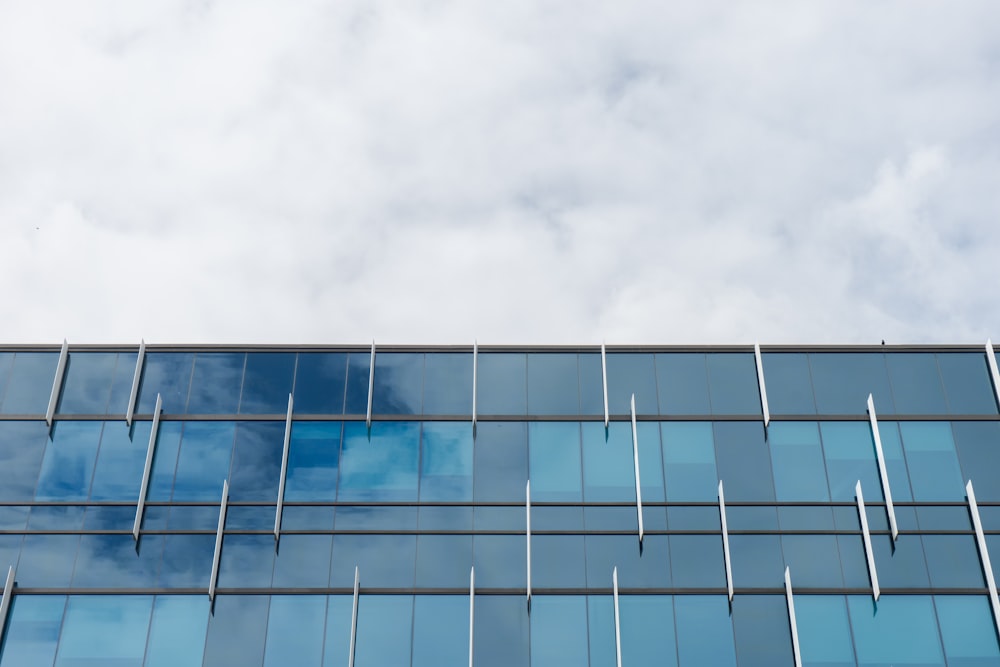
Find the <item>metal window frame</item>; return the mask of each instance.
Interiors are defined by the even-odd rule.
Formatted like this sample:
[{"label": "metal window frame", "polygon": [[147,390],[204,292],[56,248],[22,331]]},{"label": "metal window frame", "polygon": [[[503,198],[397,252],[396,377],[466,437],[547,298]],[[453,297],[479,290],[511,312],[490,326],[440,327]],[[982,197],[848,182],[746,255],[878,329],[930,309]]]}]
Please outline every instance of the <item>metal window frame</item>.
[{"label": "metal window frame", "polygon": [[134,415],[144,363],[145,353],[145,344],[144,339],[141,339],[138,352],[137,360],[130,392],[129,400],[125,417],[126,424],[131,427]]},{"label": "metal window frame", "polygon": [[143,473],[136,509],[136,513],[132,533],[134,540],[138,541],[148,490],[154,456],[162,406],[162,397],[158,392],[155,404]]},{"label": "metal window frame", "polygon": [[728,599],[731,604],[734,596],[734,588],[732,572],[728,529],[723,486],[723,481],[719,480],[718,493],[722,537],[723,541],[723,550],[727,587]]},{"label": "metal window frame", "polygon": [[638,523],[638,535],[641,546],[644,535],[643,510],[641,492],[640,470],[638,446],[635,400],[634,392],[631,396],[631,422],[633,446],[633,455],[635,482],[636,500]]},{"label": "metal window frame", "polygon": [[208,594],[210,601],[214,601],[219,571],[224,527],[229,493],[228,480],[224,480],[222,496],[220,507],[219,520],[216,535],[216,541],[214,550],[212,567],[209,585]]},{"label": "metal window frame", "polygon": [[995,629],[1000,636],[1000,600],[987,546],[978,506],[971,478],[967,483],[966,488],[969,509],[971,514],[984,575],[988,590],[994,618]]},{"label": "metal window frame", "polygon": [[796,618],[790,573],[790,568],[786,566],[784,574],[785,589],[793,651],[794,661],[796,667],[802,667],[801,657]]},{"label": "metal window frame", "polygon": [[283,444],[282,458],[279,481],[274,529],[274,535],[276,544],[279,542],[282,517],[288,462],[293,412],[293,395],[289,392]]},{"label": "metal window frame", "polygon": [[51,430],[55,413],[63,382],[68,359],[68,342],[64,338],[60,351],[49,400],[46,411],[45,420],[48,427]]},{"label": "metal window frame", "polygon": [[769,425],[770,417],[762,359],[760,347],[759,343],[755,342],[754,349],[755,362],[764,424],[765,428]]},{"label": "metal window frame", "polygon": [[879,429],[877,415],[873,401],[873,397],[870,392],[867,399],[867,409],[875,447],[878,467],[884,496],[886,504],[886,508],[893,541],[897,540],[899,532],[896,520],[889,481]]},{"label": "metal window frame", "polygon": [[862,489],[861,481],[858,480],[856,486],[856,498],[862,532],[863,541],[872,588],[873,600],[878,601],[880,594],[880,590],[871,539],[871,534],[869,528]]}]

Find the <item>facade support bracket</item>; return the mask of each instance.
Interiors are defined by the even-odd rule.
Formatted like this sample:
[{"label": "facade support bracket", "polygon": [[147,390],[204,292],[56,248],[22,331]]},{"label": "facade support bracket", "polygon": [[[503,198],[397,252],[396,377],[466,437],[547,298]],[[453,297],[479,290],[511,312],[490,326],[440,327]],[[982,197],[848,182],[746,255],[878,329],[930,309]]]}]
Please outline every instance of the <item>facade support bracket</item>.
[{"label": "facade support bracket", "polygon": [[472,419],[473,431],[475,434],[475,430],[477,421],[477,404],[478,382],[478,342],[474,340],[473,351],[473,369],[472,392]]},{"label": "facade support bracket", "polygon": [[162,406],[162,397],[158,392],[156,400],[143,472],[132,533],[134,540],[138,541],[148,489],[154,457]]},{"label": "facade support bracket", "polygon": [[2,646],[4,637],[4,632],[6,621],[12,602],[14,582],[15,580],[15,571],[13,565],[9,567],[2,595],[0,598],[0,646]]},{"label": "facade support bracket", "polygon": [[980,558],[988,590],[993,613],[996,631],[1000,634],[1000,601],[985,538],[980,515],[973,487],[972,481],[970,479],[966,484],[967,497],[976,535]]},{"label": "facade support bracket", "polygon": [[289,393],[284,434],[282,459],[280,472],[278,493],[277,498],[274,532],[275,540],[277,545],[280,538],[281,523],[289,453],[293,411],[293,395]]},{"label": "facade support bracket", "polygon": [[788,610],[793,652],[795,667],[802,667],[801,655],[797,630],[797,626],[789,567],[786,566],[784,575],[786,598]]},{"label": "facade support bracket", "polygon": [[870,393],[867,400],[867,407],[881,481],[893,542],[898,538],[898,529],[887,471],[879,429],[877,416],[873,401],[873,397]]},{"label": "facade support bracket", "polygon": [[723,545],[723,550],[727,587],[728,598],[731,604],[734,596],[734,592],[728,531],[723,484],[722,480],[719,481],[718,494],[721,526]]},{"label": "facade support bracket", "polygon": [[474,657],[474,621],[475,599],[475,583],[474,566],[470,568],[470,582],[469,605],[469,667],[473,667]]},{"label": "facade support bracket", "polygon": [[758,382],[759,390],[764,424],[765,428],[769,425],[770,417],[762,359],[759,343],[754,343],[754,350],[755,360]]},{"label": "facade support bracket", "polygon": [[376,350],[374,339],[371,346],[370,361],[370,368],[368,390],[366,420],[366,425],[369,429],[371,428],[373,400],[374,380],[374,369]]},{"label": "facade support bracket", "polygon": [[607,375],[606,352],[606,346],[604,342],[601,343],[601,360],[602,374],[603,390],[604,412],[604,424],[606,430],[609,426],[609,409],[608,390]]},{"label": "facade support bracket", "polygon": [[995,399],[999,407],[1000,405],[1000,371],[997,364],[994,348],[990,339],[987,339],[985,352],[991,376]]},{"label": "facade support bracket", "polygon": [[220,512],[213,557],[213,561],[208,593],[210,601],[214,601],[215,592],[218,578],[223,538],[223,534],[229,495],[228,490],[228,480],[224,480],[223,487],[222,497],[220,505]]},{"label": "facade support bracket", "polygon": [[141,340],[136,363],[125,419],[127,425],[131,427],[132,422],[136,405],[141,377],[144,364],[145,350],[145,345],[144,340]]},{"label": "facade support bracket", "polygon": [[869,528],[860,479],[856,486],[856,497],[863,539],[873,596],[874,600],[878,601],[880,594],[880,590]]},{"label": "facade support bracket", "polygon": [[356,641],[357,625],[359,602],[359,567],[356,565],[353,593],[353,599],[351,623],[349,650],[349,667],[353,667],[354,663]]},{"label": "facade support bracket", "polygon": [[531,565],[532,561],[531,554],[531,511],[530,488],[530,479],[526,485],[526,596],[529,612],[530,614],[530,609],[532,590]]},{"label": "facade support bracket", "polygon": [[613,570],[613,602],[614,614],[615,634],[616,656],[616,663],[617,667],[622,667],[621,646],[620,620],[619,597],[617,567],[615,566]]},{"label": "facade support bracket", "polygon": [[631,421],[633,448],[633,453],[635,484],[637,514],[638,522],[638,533],[640,545],[642,544],[644,535],[643,514],[641,491],[639,456],[638,446],[635,401],[635,397],[632,393],[631,400]]},{"label": "facade support bracket", "polygon": [[64,339],[61,348],[48,404],[45,417],[46,424],[51,430],[53,420],[60,394],[68,359],[68,342]]}]

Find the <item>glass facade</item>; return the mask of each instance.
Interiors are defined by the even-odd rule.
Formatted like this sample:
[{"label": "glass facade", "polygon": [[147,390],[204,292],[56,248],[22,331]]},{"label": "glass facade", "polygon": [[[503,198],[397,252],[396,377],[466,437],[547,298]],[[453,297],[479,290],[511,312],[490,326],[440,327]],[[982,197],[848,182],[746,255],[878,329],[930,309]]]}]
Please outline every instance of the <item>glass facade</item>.
[{"label": "glass facade", "polygon": [[[12,567],[14,585],[5,597],[0,666],[326,666],[567,665],[641,665],[772,667],[800,662],[806,666],[1000,665],[1000,651],[983,546],[994,551],[993,567],[1000,575],[1000,412],[984,347],[765,347],[758,360],[752,348],[608,348],[603,361],[600,348],[391,348],[252,348],[131,347],[71,346],[63,362],[58,348],[0,348],[0,585]],[[865,536],[855,494],[859,481],[864,493]],[[971,480],[979,510],[966,495]],[[878,420],[866,412],[871,394]]]}]

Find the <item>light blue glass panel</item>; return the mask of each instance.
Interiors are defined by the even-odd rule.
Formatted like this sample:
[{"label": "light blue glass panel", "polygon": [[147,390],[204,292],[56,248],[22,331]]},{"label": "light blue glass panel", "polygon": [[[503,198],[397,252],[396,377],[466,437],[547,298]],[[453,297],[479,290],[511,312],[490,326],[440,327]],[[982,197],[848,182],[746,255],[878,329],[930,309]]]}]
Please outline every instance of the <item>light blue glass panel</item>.
[{"label": "light blue glass panel", "polygon": [[714,441],[711,422],[662,422],[661,426],[664,469],[666,481],[666,497],[669,502],[700,501],[711,501],[717,498],[718,477],[716,467]]},{"label": "light blue glass panel", "polygon": [[900,422],[899,425],[915,501],[962,501],[965,496],[965,486],[955,450],[950,424],[946,422]]},{"label": "light blue glass panel", "polygon": [[351,624],[353,605],[353,597],[349,595],[330,595],[328,599],[326,622],[326,635],[324,645],[324,667],[346,667],[349,663]]},{"label": "light blue glass panel", "polygon": [[857,481],[861,481],[866,501],[879,501],[883,499],[873,441],[869,424],[864,422],[821,422],[820,427],[832,501],[853,501],[855,497],[855,489]]},{"label": "light blue glass panel", "polygon": [[296,358],[294,353],[251,352],[247,354],[245,375],[240,400],[240,414],[283,414],[287,412],[288,395],[292,392]]},{"label": "light blue glass panel", "polygon": [[264,595],[218,595],[215,599],[213,612],[210,618],[205,646],[204,666],[261,667],[263,660],[264,646],[268,616],[269,597]]},{"label": "light blue glass panel", "polygon": [[10,501],[33,499],[48,435],[48,428],[44,421],[8,421],[0,422],[0,500]]},{"label": "light blue glass panel", "polygon": [[866,414],[867,395],[873,394],[875,406],[880,414],[893,414],[895,410],[889,383],[884,353],[854,353],[833,352],[829,353],[813,353],[809,355],[818,414]]},{"label": "light blue glass panel", "polygon": [[767,430],[767,436],[770,447],[774,477],[776,497],[779,502],[794,501],[829,501],[823,452],[816,422],[772,422]]},{"label": "light blue glass panel", "polygon": [[619,595],[622,663],[631,667],[660,667],[677,665],[677,655],[675,641],[672,598],[668,596],[656,595]]},{"label": "light blue glass panel", "polygon": [[163,549],[164,535],[144,535],[137,545],[131,535],[85,535],[81,535],[73,579],[73,588],[138,588],[155,586]]},{"label": "light blue glass panel", "polygon": [[272,586],[282,588],[303,588],[324,587],[328,585],[332,543],[332,535],[317,535],[294,534],[282,536],[276,550]]},{"label": "light blue glass panel", "polygon": [[285,501],[333,501],[336,497],[342,427],[342,422],[294,422],[289,445],[288,466],[286,476]]},{"label": "light blue glass panel", "polygon": [[862,667],[900,667],[909,665],[930,666],[945,666],[931,596],[921,595],[906,595],[902,596],[883,595],[875,605],[870,596],[851,596],[847,598],[858,663]]},{"label": "light blue glass panel", "polygon": [[274,539],[272,535],[227,534],[223,539],[218,578],[218,587],[240,587],[263,588],[270,586],[272,578],[274,554]]},{"label": "light blue glass panel", "polygon": [[445,667],[453,665],[458,667],[467,663],[469,650],[469,596],[447,595],[417,595],[414,599],[414,618],[412,667]]},{"label": "light blue glass panel", "polygon": [[68,602],[55,665],[59,667],[80,667],[99,664],[127,667],[141,667],[144,656],[153,596],[131,596],[70,596]]},{"label": "light blue glass panel", "polygon": [[28,352],[17,352],[10,367],[7,387],[0,410],[1,414],[45,414],[47,409],[59,356],[57,353]]},{"label": "light blue glass panel", "polygon": [[145,667],[201,667],[205,644],[205,638],[209,619],[210,601],[204,596],[157,595],[155,599],[147,649]]},{"label": "light blue glass panel", "polygon": [[603,665],[616,665],[616,644],[613,599],[612,595],[587,595],[589,647],[590,665],[597,667]]},{"label": "light blue glass panel", "polygon": [[936,357],[944,386],[950,414],[997,414],[997,406],[984,353],[980,351],[971,353],[939,353]]},{"label": "light blue glass panel", "polygon": [[191,414],[235,414],[238,408],[246,355],[242,353],[218,353],[198,352],[195,358],[190,391],[186,413]]},{"label": "light blue glass panel", "polygon": [[474,623],[474,667],[510,667],[516,665],[528,665],[530,659],[529,630],[529,619],[524,596],[477,596]]},{"label": "light blue glass panel", "polygon": [[128,353],[123,351],[117,355],[117,360],[112,379],[110,397],[107,410],[108,414],[124,416],[128,407],[137,358],[137,352]]},{"label": "light blue glass panel", "polygon": [[9,613],[6,631],[0,654],[0,667],[51,667],[55,656],[67,596],[45,596],[15,595]]},{"label": "light blue glass panel", "polygon": [[111,387],[118,355],[114,353],[80,352],[71,352],[68,357],[57,410],[61,414],[105,414],[107,410]]},{"label": "light blue glass panel", "polygon": [[193,353],[149,352],[145,355],[139,394],[137,398],[136,414],[152,414],[158,393],[162,398],[162,408],[165,413],[172,414],[184,413],[187,403],[194,358]]},{"label": "light blue glass panel", "polygon": [[232,422],[185,422],[177,463],[173,495],[174,501],[220,501],[222,492],[223,480],[228,479],[236,425]]},{"label": "light blue glass panel", "polygon": [[257,501],[276,502],[280,475],[284,440],[284,422],[239,422],[237,428],[231,471],[229,477],[231,501]]},{"label": "light blue glass panel", "polygon": [[972,479],[977,500],[984,501],[1000,501],[1000,476],[994,473],[1000,469],[1000,422],[952,422],[952,427],[957,450],[961,465],[963,481]]},{"label": "light blue glass panel", "polygon": [[367,414],[371,357],[370,352],[350,352],[347,359],[347,374],[344,414],[363,415]]},{"label": "light blue glass panel", "polygon": [[784,595],[743,595],[735,595],[732,605],[732,616],[737,654],[740,667],[771,667],[794,664],[786,599]]},{"label": "light blue glass panel", "polygon": [[535,667],[561,667],[565,665],[577,665],[584,666],[588,664],[587,600],[586,596],[540,596],[533,597],[530,618],[531,664]]},{"label": "light blue glass panel", "polygon": [[1000,664],[1000,650],[988,598],[983,596],[934,595],[934,600],[945,653],[949,667],[983,667]]},{"label": "light blue glass panel", "polygon": [[420,426],[419,422],[374,422],[371,427],[370,438],[364,422],[347,422],[344,427],[344,437],[340,461],[340,482],[338,495],[340,500],[376,500],[415,501],[417,496]]},{"label": "light blue glass panel", "polygon": [[415,573],[416,535],[408,534],[386,534],[372,535],[336,534],[333,541],[330,580],[331,587],[353,587],[355,566],[360,566],[362,586],[380,588],[401,588],[413,586]]},{"label": "light blue glass panel", "polygon": [[580,424],[576,422],[533,422],[528,425],[529,441],[529,473],[532,484],[532,499],[539,502],[550,501],[582,501],[580,445]]},{"label": "light blue glass panel", "polygon": [[215,534],[174,534],[165,536],[163,561],[159,573],[159,584],[164,587],[181,588],[204,588],[208,587],[215,542]]},{"label": "light blue glass panel", "polygon": [[347,368],[347,353],[299,353],[295,378],[294,401],[294,413],[299,414],[343,414]]},{"label": "light blue glass panel", "polygon": [[714,431],[718,470],[724,485],[726,501],[770,501],[774,499],[774,492],[768,447],[764,437],[763,425],[759,422],[714,422]]},{"label": "light blue glass panel", "polygon": [[655,422],[638,422],[636,428],[638,443],[638,455],[640,463],[641,494],[644,502],[661,502],[665,501],[664,488],[662,454],[659,424]]},{"label": "light blue glass panel", "polygon": [[90,496],[92,500],[109,500],[136,501],[139,493],[151,428],[151,422],[134,422],[132,430],[123,422],[105,422],[98,454]]},{"label": "light blue glass panel", "polygon": [[632,451],[631,425],[626,422],[612,422],[606,432],[602,424],[595,422],[586,422],[582,424],[584,495],[587,502],[627,501],[635,501],[634,467]]},{"label": "light blue glass panel", "polygon": [[21,548],[21,555],[17,570],[17,582],[20,587],[67,587],[70,583],[78,544],[80,539],[79,535],[55,535],[35,534],[25,536]]},{"label": "light blue glass panel", "polygon": [[273,595],[270,600],[264,661],[264,667],[320,667],[322,662],[325,621],[326,596],[314,595]]},{"label": "light blue glass panel", "polygon": [[54,424],[52,431],[52,439],[45,451],[36,493],[36,500],[87,500],[103,424],[99,422],[82,422],[64,421]]},{"label": "light blue glass panel", "polygon": [[733,631],[727,598],[722,595],[707,596],[703,595],[679,595],[674,598],[679,663],[680,667],[696,667],[709,664],[714,667],[736,667],[736,660]]},{"label": "light blue glass panel", "polygon": [[807,354],[801,353],[765,353],[762,356],[770,415],[816,414],[816,409]]},{"label": "light blue glass panel", "polygon": [[[899,430],[899,423],[895,422],[882,421],[879,425],[879,429],[887,473],[889,478],[891,493],[894,501],[913,501],[910,485],[910,476],[908,471]],[[905,525],[907,508],[896,508],[897,520],[901,529],[907,529]],[[863,491],[867,502],[869,495],[866,486]]]},{"label": "light blue glass panel", "polygon": [[637,414],[648,415],[659,414],[654,355],[648,354],[607,352],[606,358],[609,411],[615,415],[628,415],[631,411],[629,402],[633,393],[635,397]]},{"label": "light blue glass panel", "polygon": [[761,415],[761,407],[755,360],[753,353],[710,353],[706,355],[708,372],[712,413],[718,415]]},{"label": "light blue glass panel", "polygon": [[470,415],[472,406],[472,386],[473,366],[471,353],[427,353],[425,357],[424,380],[423,413],[429,415]]},{"label": "light blue glass panel", "polygon": [[415,415],[421,414],[422,408],[424,353],[398,353],[384,352],[376,354],[372,403],[372,414]]},{"label": "light blue glass panel", "polygon": [[574,415],[580,413],[578,360],[575,353],[528,353],[527,358],[527,385],[528,413],[534,415]]},{"label": "light blue glass panel", "polygon": [[847,610],[844,597],[832,595],[806,595],[796,594],[795,599],[796,620],[803,667],[852,667],[856,665]]},{"label": "light blue glass panel", "polygon": [[705,355],[700,353],[660,353],[655,358],[659,399],[659,411],[661,415],[706,415],[712,412],[709,394],[709,386]]},{"label": "light blue glass panel", "polygon": [[[169,501],[172,494],[178,455],[183,427],[183,422],[161,422],[158,428],[157,437],[147,496],[147,501]],[[147,514],[150,508],[146,509]]]},{"label": "light blue glass panel", "polygon": [[527,411],[526,355],[509,353],[480,353],[478,357],[477,394],[477,412],[481,415],[525,415]]},{"label": "light blue glass panel", "polygon": [[359,599],[354,667],[385,667],[391,665],[409,665],[411,657],[411,645],[413,596],[405,595],[362,595]]},{"label": "light blue glass panel", "polygon": [[471,426],[467,423],[453,422],[424,422],[422,426],[420,490],[420,500],[425,501],[471,501],[473,493],[473,474],[474,446]]},{"label": "light blue glass panel", "polygon": [[527,429],[525,423],[511,422],[478,422],[474,447],[474,497],[477,502],[525,502],[525,487],[528,477]]}]

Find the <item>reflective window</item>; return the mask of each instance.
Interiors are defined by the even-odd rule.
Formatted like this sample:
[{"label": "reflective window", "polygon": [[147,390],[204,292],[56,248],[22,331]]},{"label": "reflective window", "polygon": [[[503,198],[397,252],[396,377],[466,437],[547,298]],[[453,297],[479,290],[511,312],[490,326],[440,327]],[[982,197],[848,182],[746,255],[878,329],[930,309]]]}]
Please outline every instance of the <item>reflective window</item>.
[{"label": "reflective window", "polygon": [[679,535],[675,534],[670,536],[670,564],[672,577],[675,587],[703,588],[721,587],[726,586],[722,538],[718,535]]},{"label": "reflective window", "polygon": [[139,414],[152,414],[154,410],[157,394],[161,395],[163,412],[173,414],[184,413],[186,409],[194,357],[193,353],[149,352],[144,357],[142,376],[135,412]]},{"label": "reflective window", "polygon": [[353,595],[332,595],[328,597],[326,628],[326,635],[324,645],[324,667],[347,667],[349,663],[351,623],[353,608]]},{"label": "reflective window", "polygon": [[64,414],[105,414],[110,412],[123,413],[127,410],[127,403],[135,368],[136,354],[120,353],[75,352],[68,355],[58,406],[58,412]]},{"label": "reflective window", "polygon": [[931,586],[936,587],[961,588],[981,588],[985,585],[975,538],[971,535],[921,535]]},{"label": "reflective window", "polygon": [[340,473],[339,498],[343,500],[382,500],[413,501],[417,499],[418,466],[420,435],[420,424],[416,422],[372,422],[370,434],[364,422],[347,422],[344,427],[344,436],[340,462]]},{"label": "reflective window", "polygon": [[584,422],[582,426],[584,495],[586,502],[628,501],[635,502],[634,466],[632,448],[631,425],[626,422],[611,422],[607,431],[600,422]]},{"label": "reflective window", "polygon": [[640,464],[641,496],[644,502],[661,502],[665,501],[663,478],[663,466],[659,424],[652,422],[638,422],[636,426],[637,447]]},{"label": "reflective window", "polygon": [[938,364],[945,390],[950,414],[997,414],[997,406],[992,387],[985,355],[981,353],[938,353],[937,358]]},{"label": "reflective window", "polygon": [[275,595],[270,598],[264,659],[264,667],[284,667],[293,665],[297,667],[319,667],[322,661],[325,624],[326,597],[317,595]]},{"label": "reflective window", "polygon": [[102,429],[102,422],[84,422],[62,421],[55,424],[52,429],[52,439],[45,451],[37,487],[36,500],[84,500],[88,498],[91,481]]},{"label": "reflective window", "polygon": [[820,442],[819,431],[816,422],[772,422],[767,431],[767,436],[771,455],[777,501],[828,501],[827,483],[823,452]]},{"label": "reflective window", "polygon": [[472,407],[472,378],[473,372],[472,355],[468,353],[429,353],[425,355],[423,410],[424,414],[433,415],[470,415]]},{"label": "reflective window", "polygon": [[276,502],[281,468],[285,424],[280,422],[240,422],[237,427],[230,476],[230,498],[234,501],[261,501]]},{"label": "reflective window", "polygon": [[832,501],[853,501],[855,497],[855,489],[857,481],[861,481],[866,502],[883,500],[874,447],[869,424],[861,422],[821,422],[820,426]]},{"label": "reflective window", "polygon": [[784,564],[790,566],[795,587],[842,587],[843,583],[836,535],[787,535],[781,535],[781,540]]},{"label": "reflective window", "polygon": [[296,361],[295,353],[273,352],[252,352],[247,354],[245,374],[241,391],[239,413],[244,414],[283,414],[287,413],[288,395],[292,392]]},{"label": "reflective window", "polygon": [[631,411],[630,405],[631,395],[635,395],[637,414],[650,415],[658,414],[658,404],[656,378],[653,354],[617,353],[607,352],[606,357],[609,412],[616,415],[628,415]]},{"label": "reflective window", "polygon": [[468,501],[472,499],[473,483],[473,459],[474,447],[472,430],[468,423],[452,422],[425,422],[422,427],[420,487],[420,500],[425,501]]},{"label": "reflective window", "polygon": [[526,355],[509,353],[479,353],[478,358],[477,390],[477,412],[481,415],[523,415],[527,413]]},{"label": "reflective window", "polygon": [[242,353],[215,353],[199,352],[195,357],[193,374],[187,408],[188,414],[235,414],[238,407],[246,355]]},{"label": "reflective window", "polygon": [[331,587],[353,587],[355,567],[359,566],[362,586],[381,588],[395,588],[412,587],[414,582],[416,547],[416,535],[373,535],[335,534],[333,540],[330,579]]},{"label": "reflective window", "polygon": [[272,586],[279,588],[316,588],[328,586],[331,559],[332,535],[320,535],[286,534],[281,536],[275,553]]},{"label": "reflective window", "polygon": [[946,422],[900,422],[899,425],[915,501],[959,501],[965,498],[964,483],[955,451],[950,424]]},{"label": "reflective window", "polygon": [[718,483],[719,479],[716,468],[715,449],[711,422],[662,422],[661,426],[664,470],[667,500],[672,502],[717,500],[718,495]]},{"label": "reflective window", "polygon": [[659,394],[659,412],[663,415],[705,415],[713,413],[709,393],[708,373],[705,354],[687,353],[661,353],[656,355],[656,369]]},{"label": "reflective window", "polygon": [[218,586],[230,588],[240,587],[263,588],[271,585],[274,555],[274,536],[269,535],[226,534],[223,539],[218,577]]},{"label": "reflective window", "polygon": [[600,353],[580,353],[578,357],[579,371],[580,413],[587,415],[604,415],[604,384]]},{"label": "reflective window", "polygon": [[764,439],[763,425],[758,422],[715,422],[714,430],[719,476],[724,481],[726,501],[759,501],[774,500],[774,492],[768,447]]},{"label": "reflective window", "polygon": [[416,586],[423,588],[463,588],[468,586],[470,569],[473,562],[473,535],[456,535],[422,534],[417,537],[416,564]]},{"label": "reflective window", "polygon": [[347,370],[347,353],[299,353],[295,377],[294,402],[293,410],[297,414],[342,414],[344,410],[344,401]]},{"label": "reflective window", "polygon": [[383,352],[376,354],[372,403],[372,414],[421,415],[424,372],[424,353],[397,353]]},{"label": "reflective window", "polygon": [[286,474],[285,501],[330,501],[335,500],[339,466],[342,422],[294,422],[290,438],[288,462]]},{"label": "reflective window", "polygon": [[732,625],[727,598],[721,595],[678,595],[673,598],[675,613],[678,657],[681,667],[705,665],[716,667],[736,666],[736,659]]},{"label": "reflective window", "polygon": [[530,615],[531,663],[534,667],[561,667],[565,665],[588,665],[587,598],[583,596],[534,596]]},{"label": "reflective window", "polygon": [[740,667],[768,667],[793,664],[792,650],[786,600],[784,596],[774,595],[736,595],[732,604],[732,616],[736,649]]},{"label": "reflective window", "polygon": [[160,595],[154,600],[145,667],[201,667],[209,615],[210,602],[205,596],[170,596]]},{"label": "reflective window", "polygon": [[[474,622],[474,664],[478,667],[507,667],[529,664],[529,619],[524,596],[484,596],[476,596]],[[477,584],[479,571],[477,566]]]},{"label": "reflective window", "polygon": [[633,535],[588,535],[585,538],[587,579],[588,586],[595,588],[605,588],[611,585],[613,568],[617,566],[620,588],[665,588],[671,586],[670,557],[668,537],[664,535],[646,535],[640,551],[637,533]]},{"label": "reflective window", "polygon": [[532,483],[532,500],[537,501],[582,501],[582,480],[580,446],[580,424],[576,422],[533,422],[528,425],[529,443],[529,472]]},{"label": "reflective window", "polygon": [[13,599],[9,614],[0,660],[0,667],[51,667],[55,656],[63,614],[66,604],[66,596],[48,596],[16,595]]},{"label": "reflective window", "polygon": [[718,415],[761,415],[761,406],[755,359],[752,353],[712,353],[706,355],[712,412]]},{"label": "reflective window", "polygon": [[677,666],[672,601],[671,596],[651,595],[619,595],[622,664],[639,667],[661,667],[667,665]]},{"label": "reflective window", "polygon": [[504,501],[524,502],[525,498],[526,483],[528,478],[527,430],[525,423],[505,422],[480,422],[477,426],[474,450],[474,497],[477,502]]},{"label": "reflective window", "polygon": [[371,365],[371,352],[351,352],[348,356],[345,403],[345,414],[366,415],[368,406],[368,394]]},{"label": "reflective window", "polygon": [[204,658],[204,665],[236,665],[248,667],[262,665],[268,615],[269,596],[257,595],[220,595],[215,598],[213,612],[209,619]]},{"label": "reflective window", "polygon": [[578,361],[575,353],[528,353],[527,358],[527,387],[528,413],[535,415],[575,415],[580,413]]},{"label": "reflective window", "polygon": [[1000,650],[988,600],[985,596],[951,596],[939,595],[933,597],[945,653],[949,666],[974,667],[978,665],[997,664],[1000,660]]},{"label": "reflective window", "polygon": [[383,667],[389,665],[410,665],[413,597],[398,595],[364,595],[359,598],[354,665],[358,667]]},{"label": "reflective window", "polygon": [[776,535],[740,534],[735,535],[731,534],[729,538],[733,579],[735,587],[775,588],[783,585],[783,576],[785,564],[781,548],[781,537]]},{"label": "reflective window", "polygon": [[814,400],[808,355],[803,353],[761,353],[764,372],[770,415],[816,414],[816,405]]},{"label": "reflective window", "polygon": [[124,667],[142,667],[153,596],[69,596],[55,665],[68,667],[90,664],[112,664]]},{"label": "reflective window", "polygon": [[955,445],[961,465],[962,480],[972,480],[977,501],[1000,501],[1000,475],[995,474],[995,470],[1000,470],[1000,422],[966,422],[952,422]]},{"label": "reflective window", "polygon": [[522,535],[488,535],[478,534],[474,536],[473,549],[477,588],[514,587],[526,587],[526,537]]},{"label": "reflective window", "polygon": [[147,453],[151,426],[151,422],[134,422],[134,428],[130,430],[124,422],[105,422],[98,454],[90,496],[92,500],[121,500],[136,501],[138,497]]},{"label": "reflective window", "polygon": [[848,596],[847,599],[858,662],[862,665],[944,665],[933,605],[930,596],[915,595],[893,596],[884,594],[874,606],[870,596]]},{"label": "reflective window", "polygon": [[8,373],[7,386],[0,409],[1,414],[46,414],[59,357],[59,353],[25,352],[16,352]]},{"label": "reflective window", "polygon": [[34,497],[37,482],[48,435],[48,428],[44,421],[1,421],[0,426],[0,500],[8,501],[29,500]]},{"label": "reflective window", "polygon": [[532,585],[539,588],[582,588],[586,586],[584,535],[532,535]]},{"label": "reflective window", "polygon": [[898,414],[946,414],[947,408],[944,393],[935,355],[927,353],[906,353],[896,352],[885,355],[887,362],[896,409]]},{"label": "reflective window", "polygon": [[[795,600],[796,621],[803,667],[852,667],[856,665],[846,604],[843,596],[800,595],[796,593]],[[797,575],[794,583],[798,583]]]},{"label": "reflective window", "polygon": [[[158,429],[147,497],[148,501],[165,501],[171,498],[183,426],[183,422],[160,422]],[[146,508],[148,512],[153,508]]]},{"label": "reflective window", "polygon": [[469,600],[467,596],[445,595],[418,595],[414,598],[412,667],[443,667],[447,665],[462,665],[468,660],[469,646]]},{"label": "reflective window", "polygon": [[176,467],[173,495],[174,501],[217,501],[221,500],[223,481],[228,478],[235,434],[235,424],[231,422],[185,422]]},{"label": "reflective window", "polygon": [[615,631],[613,597],[609,595],[589,595],[587,599],[590,665],[595,666],[616,664],[617,654]]},{"label": "reflective window", "polygon": [[876,410],[884,415],[895,412],[886,368],[885,355],[881,353],[850,353],[832,352],[828,353],[811,353],[809,357],[817,409],[820,414],[866,414],[867,396],[872,393]]},{"label": "reflective window", "polygon": [[[882,444],[884,458],[892,495],[894,501],[910,501],[914,499],[910,487],[910,476],[903,451],[903,444],[899,429],[901,423],[884,421],[879,424],[880,437]],[[905,519],[904,514],[908,511],[904,509],[902,513],[897,511],[897,517],[902,528]],[[865,489],[866,502],[869,497]],[[874,448],[874,440],[872,436],[872,445]]]},{"label": "reflective window", "polygon": [[132,535],[91,535],[81,535],[73,578],[73,586],[77,588],[132,588],[155,587],[163,548],[164,535],[146,535],[137,543],[133,541]]},{"label": "reflective window", "polygon": [[211,564],[214,554],[215,534],[188,535],[182,534],[164,535],[163,559],[160,570],[158,582],[160,586],[172,588],[208,588],[211,567],[206,567],[206,563]]},{"label": "reflective window", "polygon": [[[872,550],[877,567],[880,586],[884,588],[929,587],[929,581],[920,537],[915,535],[900,534],[894,544],[889,535],[872,535]],[[877,508],[868,511],[870,515]],[[877,511],[883,511],[879,507]]]}]

